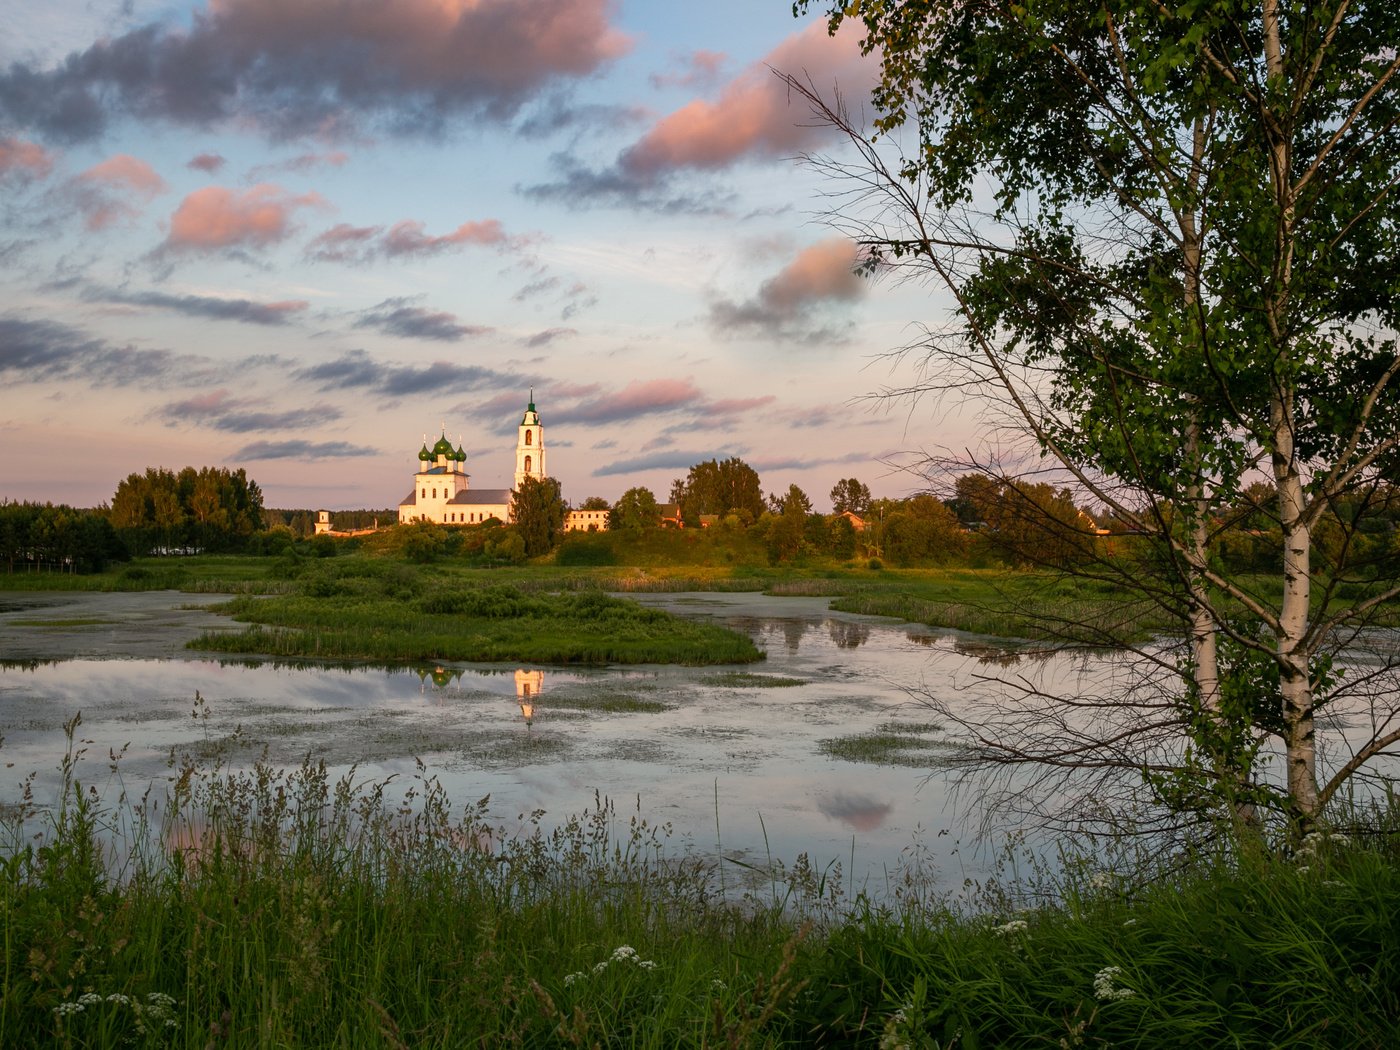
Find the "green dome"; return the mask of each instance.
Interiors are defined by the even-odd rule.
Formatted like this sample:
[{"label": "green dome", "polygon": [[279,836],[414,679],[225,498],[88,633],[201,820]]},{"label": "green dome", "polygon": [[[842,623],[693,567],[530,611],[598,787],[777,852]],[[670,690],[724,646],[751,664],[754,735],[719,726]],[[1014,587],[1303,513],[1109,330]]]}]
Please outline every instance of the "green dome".
[{"label": "green dome", "polygon": [[421,448],[418,457],[420,461],[425,461],[430,460],[432,456],[425,443]]},{"label": "green dome", "polygon": [[431,451],[432,457],[443,456],[450,458],[454,457],[455,451],[452,445],[444,435],[433,447]]},{"label": "green dome", "polygon": [[459,462],[464,462],[466,457],[463,448],[459,445],[455,451],[454,458]]}]

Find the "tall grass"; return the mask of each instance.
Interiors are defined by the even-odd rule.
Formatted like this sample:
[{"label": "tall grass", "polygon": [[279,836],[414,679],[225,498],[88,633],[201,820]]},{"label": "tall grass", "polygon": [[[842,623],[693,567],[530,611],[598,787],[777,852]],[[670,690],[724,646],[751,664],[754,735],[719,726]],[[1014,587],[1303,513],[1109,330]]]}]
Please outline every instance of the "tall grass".
[{"label": "tall grass", "polygon": [[208,632],[189,643],[191,649],[324,659],[514,661],[538,663],[672,663],[689,665],[752,662],[763,656],[746,635],[712,624],[688,620],[592,591],[559,594],[529,593],[507,585],[461,586],[397,573],[303,577],[297,595],[235,599],[218,610],[256,625],[239,632]]},{"label": "tall grass", "polygon": [[1400,889],[1393,821],[1385,816],[1364,845],[1322,835],[1294,854],[1173,854],[1127,863],[1128,852],[1072,861],[1015,881],[994,882],[956,899],[930,893],[916,866],[884,899],[843,899],[838,881],[799,862],[773,871],[762,888],[741,899],[724,895],[712,862],[668,852],[668,829],[604,800],[551,830],[533,813],[507,827],[487,821],[486,801],[455,807],[426,768],[401,782],[365,782],[310,761],[293,771],[177,762],[167,796],[105,806],[80,780],[85,767],[70,747],[57,808],[43,815],[22,803],[1,821],[0,919],[3,935],[0,1046],[453,1047],[469,1046],[734,1047],[1224,1046],[1389,1047],[1400,1038]]}]

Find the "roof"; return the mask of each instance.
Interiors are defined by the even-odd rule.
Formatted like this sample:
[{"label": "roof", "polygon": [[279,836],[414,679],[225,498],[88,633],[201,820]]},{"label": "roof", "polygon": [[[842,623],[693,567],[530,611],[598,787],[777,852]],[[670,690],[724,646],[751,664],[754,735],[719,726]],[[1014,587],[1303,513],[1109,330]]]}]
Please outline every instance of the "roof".
[{"label": "roof", "polygon": [[451,506],[474,505],[492,505],[509,506],[513,494],[511,489],[476,489],[462,492],[447,502]]}]

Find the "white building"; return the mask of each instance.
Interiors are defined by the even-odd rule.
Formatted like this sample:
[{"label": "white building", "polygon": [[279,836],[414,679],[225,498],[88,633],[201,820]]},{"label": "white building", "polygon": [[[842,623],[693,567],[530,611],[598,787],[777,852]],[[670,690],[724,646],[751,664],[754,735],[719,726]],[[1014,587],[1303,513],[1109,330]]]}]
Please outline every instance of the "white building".
[{"label": "white building", "polygon": [[[464,468],[466,456],[460,445],[455,448],[446,437],[444,433],[430,450],[425,442],[418,455],[420,466],[414,477],[414,488],[399,505],[399,521],[403,523],[420,520],[441,524],[479,524],[493,517],[504,523],[510,523],[510,506],[513,489],[473,489]],[[542,480],[546,477],[543,429],[532,399],[519,425],[514,480],[517,489],[527,477]]]}]

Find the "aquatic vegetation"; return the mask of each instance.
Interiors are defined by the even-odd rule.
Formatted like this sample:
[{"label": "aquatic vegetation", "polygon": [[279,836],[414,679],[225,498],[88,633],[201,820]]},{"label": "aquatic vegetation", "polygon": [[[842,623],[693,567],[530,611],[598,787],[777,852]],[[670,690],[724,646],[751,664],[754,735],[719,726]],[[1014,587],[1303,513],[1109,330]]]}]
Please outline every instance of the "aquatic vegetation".
[{"label": "aquatic vegetation", "polygon": [[508,585],[471,586],[423,583],[422,592],[408,600],[385,592],[383,575],[318,575],[303,581],[302,594],[285,596],[235,598],[218,609],[251,626],[242,631],[205,633],[188,644],[193,649],[279,656],[386,661],[516,661],[534,663],[674,663],[678,664],[741,663],[763,659],[749,637],[714,624],[688,620],[596,592],[530,593]]}]

